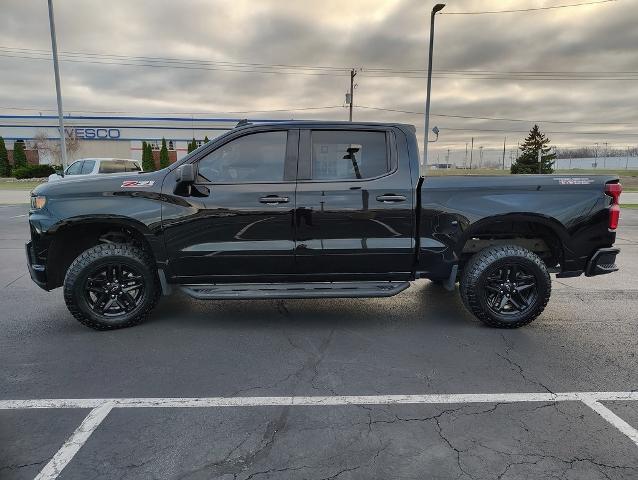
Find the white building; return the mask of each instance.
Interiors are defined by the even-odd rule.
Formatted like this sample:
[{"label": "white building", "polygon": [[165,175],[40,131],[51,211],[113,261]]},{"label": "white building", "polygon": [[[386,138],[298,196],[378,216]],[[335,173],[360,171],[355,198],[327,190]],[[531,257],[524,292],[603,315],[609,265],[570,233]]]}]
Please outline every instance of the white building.
[{"label": "white building", "polygon": [[[155,149],[160,150],[162,137],[166,139],[171,163],[187,155],[187,145],[194,137],[199,145],[205,138],[212,139],[233,128],[240,119],[236,118],[166,117],[119,116],[87,116],[69,115],[64,119],[67,136],[75,135],[79,140],[79,148],[69,156],[69,161],[79,158],[96,157],[128,158],[141,160],[142,152],[142,140],[151,143]],[[58,117],[53,115],[0,115],[0,135],[4,138],[7,149],[11,151],[15,141],[24,141],[30,163],[57,163],[45,149],[36,150],[34,139],[46,135],[51,143],[59,143]]]}]

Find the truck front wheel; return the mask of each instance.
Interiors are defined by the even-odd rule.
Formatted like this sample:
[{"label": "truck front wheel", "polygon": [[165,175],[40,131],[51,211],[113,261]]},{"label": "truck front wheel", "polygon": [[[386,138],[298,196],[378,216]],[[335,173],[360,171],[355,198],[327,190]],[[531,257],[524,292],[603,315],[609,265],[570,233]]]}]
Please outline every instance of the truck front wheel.
[{"label": "truck front wheel", "polygon": [[530,323],[541,314],[548,302],[551,292],[551,280],[544,262],[534,253],[522,247],[514,245],[501,245],[489,247],[475,254],[466,265],[462,274],[460,290],[463,301],[468,310],[486,325],[501,328],[516,328]]},{"label": "truck front wheel", "polygon": [[64,284],[64,298],[69,310],[80,323],[97,330],[107,330],[132,326],[142,322],[157,302],[160,292],[157,277],[151,267],[154,263],[152,259],[145,251],[132,245],[111,243],[97,245],[85,251],[74,260],[66,273]]}]

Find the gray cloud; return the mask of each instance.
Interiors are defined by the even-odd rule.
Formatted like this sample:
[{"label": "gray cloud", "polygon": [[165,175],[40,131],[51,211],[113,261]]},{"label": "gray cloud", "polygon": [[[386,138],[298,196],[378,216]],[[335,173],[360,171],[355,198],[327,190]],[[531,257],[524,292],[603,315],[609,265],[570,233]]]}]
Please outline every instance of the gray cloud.
[{"label": "gray cloud", "polygon": [[[424,104],[425,78],[373,78],[369,68],[425,69],[430,5],[419,0],[301,1],[266,0],[224,1],[191,0],[187,1],[68,0],[55,2],[60,50],[237,62],[363,67],[357,78],[356,104],[421,112]],[[446,15],[437,17],[435,69],[507,71],[638,71],[638,31],[635,27],[638,1],[626,0],[603,5],[516,14],[459,16]],[[342,105],[349,78],[341,76],[285,75],[62,62],[63,92],[68,110],[112,110],[136,112],[199,111],[214,112]],[[621,145],[638,143],[638,136],[618,135],[635,133],[638,122],[636,81],[528,81],[514,78],[494,80],[459,78],[434,78],[432,106],[434,113],[490,117],[597,122],[601,125],[541,124],[550,135],[559,146],[606,142]],[[51,64],[47,61],[0,57],[0,107],[55,107]],[[515,146],[531,123],[432,117],[443,133],[432,151],[440,155],[448,149],[464,153],[465,142],[472,138],[496,156],[506,135],[509,144]],[[48,19],[45,3],[3,0],[0,22],[0,46],[49,49]],[[355,119],[414,123],[420,133],[423,127],[422,115],[379,111],[355,108]],[[254,118],[347,118],[346,108],[320,111],[254,114]],[[443,12],[502,9],[501,1],[458,0]],[[606,125],[605,122],[626,122],[633,125]],[[520,6],[537,5],[530,0]],[[592,136],[578,132],[601,132]]]}]

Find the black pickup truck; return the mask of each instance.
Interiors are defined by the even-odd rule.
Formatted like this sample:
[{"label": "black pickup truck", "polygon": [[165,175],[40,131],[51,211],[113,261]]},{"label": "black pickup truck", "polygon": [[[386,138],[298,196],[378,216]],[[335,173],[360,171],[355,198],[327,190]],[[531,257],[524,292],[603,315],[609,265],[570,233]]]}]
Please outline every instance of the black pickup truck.
[{"label": "black pickup truck", "polygon": [[395,296],[413,281],[424,277],[452,291],[459,281],[462,301],[475,316],[490,326],[510,328],[526,325],[544,310],[551,292],[550,272],[560,277],[607,274],[616,270],[615,259],[620,250],[613,248],[619,216],[620,179],[612,175],[421,176],[414,126],[399,124],[289,121],[241,125],[211,141],[169,167],[155,172],[122,174],[43,184],[32,192],[29,220],[32,240],[25,246],[31,278],[46,291],[63,286],[66,305],[79,322],[96,329],[112,329],[140,324],[157,303],[160,295],[178,289],[197,299],[255,299]]}]

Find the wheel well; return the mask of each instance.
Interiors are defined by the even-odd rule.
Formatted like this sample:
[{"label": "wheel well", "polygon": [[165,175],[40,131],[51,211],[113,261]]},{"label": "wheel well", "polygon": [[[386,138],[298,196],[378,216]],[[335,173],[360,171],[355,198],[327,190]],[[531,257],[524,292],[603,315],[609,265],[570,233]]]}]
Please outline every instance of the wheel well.
[{"label": "wheel well", "polygon": [[101,243],[120,243],[131,244],[143,249],[154,259],[152,248],[142,233],[134,228],[124,225],[104,223],[88,223],[69,226],[58,231],[54,236],[47,255],[47,281],[49,288],[55,288],[62,285],[67,271],[73,260],[85,250]]},{"label": "wheel well", "polygon": [[554,267],[563,261],[563,246],[559,237],[550,227],[536,222],[514,221],[500,221],[482,226],[478,229],[473,231],[463,245],[461,252],[461,263],[465,264],[469,258],[477,252],[491,245],[511,244],[521,246],[536,253],[545,263],[549,268]]}]

